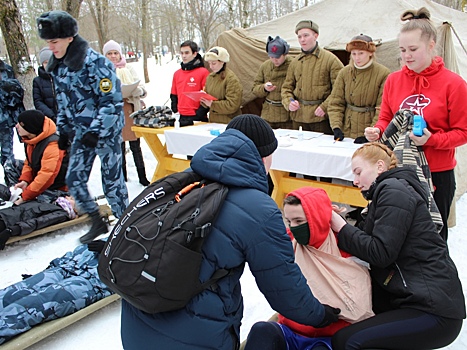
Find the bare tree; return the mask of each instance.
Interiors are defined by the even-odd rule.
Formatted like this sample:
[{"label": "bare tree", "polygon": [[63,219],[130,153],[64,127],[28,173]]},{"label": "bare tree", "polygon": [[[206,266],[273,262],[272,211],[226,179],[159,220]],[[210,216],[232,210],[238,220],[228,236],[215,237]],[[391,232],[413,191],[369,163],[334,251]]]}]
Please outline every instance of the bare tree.
[{"label": "bare tree", "polygon": [[149,29],[148,19],[149,15],[149,11],[148,0],[141,0],[141,23],[142,31],[143,65],[143,69],[144,73],[145,83],[149,83],[149,77],[147,65],[148,49],[148,43],[150,39],[149,32],[148,27]]},{"label": "bare tree", "polygon": [[222,14],[220,10],[222,2],[222,0],[190,0],[188,3],[191,14],[192,22],[196,29],[198,29],[203,45],[206,49],[210,46],[215,37],[216,32],[215,29],[222,25]]},{"label": "bare tree", "polygon": [[15,0],[0,0],[0,25],[11,65],[17,78],[25,90],[25,96],[23,101],[26,108],[32,108],[33,104],[32,99],[32,81],[35,76],[35,73],[29,56],[27,47],[23,33],[20,15]]},{"label": "bare tree", "polygon": [[66,11],[67,12],[73,17],[77,19],[79,16],[80,8],[83,1],[84,0],[61,0],[62,5],[61,3],[62,10]]},{"label": "bare tree", "polygon": [[98,35],[98,45],[101,49],[105,43],[109,40],[108,33],[109,9],[109,0],[86,0],[92,18]]}]

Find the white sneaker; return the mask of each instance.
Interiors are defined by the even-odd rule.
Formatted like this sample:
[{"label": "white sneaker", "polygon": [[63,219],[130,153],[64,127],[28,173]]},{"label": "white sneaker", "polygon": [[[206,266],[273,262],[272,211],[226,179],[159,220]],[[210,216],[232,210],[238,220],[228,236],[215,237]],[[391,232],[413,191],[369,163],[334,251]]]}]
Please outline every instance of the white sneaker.
[{"label": "white sneaker", "polygon": [[22,190],[23,189],[19,188],[14,189],[16,188],[13,186],[10,187],[11,196],[9,200],[11,202],[15,202],[20,196],[22,192]]}]

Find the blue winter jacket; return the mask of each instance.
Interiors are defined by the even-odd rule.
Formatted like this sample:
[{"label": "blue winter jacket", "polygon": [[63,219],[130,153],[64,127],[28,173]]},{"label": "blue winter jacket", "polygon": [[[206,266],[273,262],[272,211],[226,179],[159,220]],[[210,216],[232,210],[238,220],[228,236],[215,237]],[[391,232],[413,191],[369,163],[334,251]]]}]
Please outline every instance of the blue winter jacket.
[{"label": "blue winter jacket", "polygon": [[120,81],[117,77],[113,64],[102,55],[91,49],[86,41],[77,35],[68,47],[66,55],[63,59],[58,59],[52,54],[46,69],[54,78],[55,90],[58,108],[57,123],[57,130],[60,134],[65,133],[71,136],[74,132],[77,139],[81,139],[86,132],[97,134],[99,139],[113,139],[120,136],[124,124],[123,113],[123,103],[122,99]]},{"label": "blue winter jacket", "polygon": [[272,308],[289,318],[303,324],[315,325],[321,322],[324,316],[324,309],[314,297],[294,260],[294,255],[291,242],[286,232],[281,213],[276,204],[267,193],[267,177],[262,160],[253,142],[238,130],[229,129],[198,151],[191,161],[191,169],[207,178],[229,185],[229,192],[212,230],[203,247],[203,258],[200,279],[204,283],[218,268],[233,269],[232,274],[220,280],[217,292],[206,290],[194,298],[185,308],[175,311],[148,315],[123,300],[121,328],[124,349],[204,350],[209,349],[224,350],[235,350],[239,339],[243,307],[240,279],[246,262],[255,278],[260,291],[264,294]]}]

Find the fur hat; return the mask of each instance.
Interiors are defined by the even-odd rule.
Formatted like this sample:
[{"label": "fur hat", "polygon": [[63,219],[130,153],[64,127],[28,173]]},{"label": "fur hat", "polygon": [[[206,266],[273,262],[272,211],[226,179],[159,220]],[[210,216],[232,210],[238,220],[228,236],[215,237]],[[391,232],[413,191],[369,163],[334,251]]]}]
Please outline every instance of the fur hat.
[{"label": "fur hat", "polygon": [[319,26],[314,22],[310,20],[302,20],[296,25],[295,32],[297,35],[299,30],[306,28],[313,30],[315,33],[319,34]]},{"label": "fur hat", "polygon": [[376,46],[371,37],[368,36],[363,34],[361,34],[352,38],[350,42],[346,45],[346,51],[351,52],[352,49],[361,50],[372,52],[376,52]]},{"label": "fur hat", "polygon": [[55,10],[48,12],[44,13],[36,19],[39,35],[41,39],[48,40],[62,38],[75,37],[78,33],[78,26],[77,22],[71,15],[64,11]]},{"label": "fur hat", "polygon": [[122,50],[120,44],[113,40],[111,40],[104,44],[103,48],[103,52],[104,56],[106,56],[108,52],[114,50],[120,53],[121,56],[122,54]]},{"label": "fur hat", "polygon": [[206,54],[205,52],[204,59],[206,61],[213,61],[218,60],[226,63],[229,62],[230,58],[228,51],[225,48],[221,47],[212,47]]},{"label": "fur hat", "polygon": [[226,127],[226,129],[235,129],[240,131],[253,141],[261,157],[266,157],[272,154],[276,149],[278,145],[278,142],[270,125],[263,119],[257,115],[249,114],[244,114],[233,118]]},{"label": "fur hat", "polygon": [[270,36],[269,35],[268,40],[266,47],[266,50],[268,54],[269,57],[278,58],[282,55],[284,55],[288,54],[290,46],[289,45],[286,41],[278,36],[277,35],[274,39]]},{"label": "fur hat", "polygon": [[48,47],[45,47],[41,49],[39,53],[39,62],[41,66],[42,66],[44,62],[49,60],[53,53]]},{"label": "fur hat", "polygon": [[35,135],[42,134],[45,117],[43,113],[37,110],[27,110],[19,114],[18,119],[18,123],[28,132]]}]

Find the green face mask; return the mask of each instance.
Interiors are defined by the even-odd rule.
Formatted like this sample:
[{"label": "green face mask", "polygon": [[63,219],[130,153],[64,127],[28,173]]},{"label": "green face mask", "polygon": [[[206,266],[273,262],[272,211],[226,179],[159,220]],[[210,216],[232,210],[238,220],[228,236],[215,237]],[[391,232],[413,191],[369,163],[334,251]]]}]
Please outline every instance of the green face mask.
[{"label": "green face mask", "polygon": [[307,222],[300,225],[292,227],[289,227],[294,237],[299,244],[304,245],[308,245],[310,238],[310,233],[308,224]]}]

